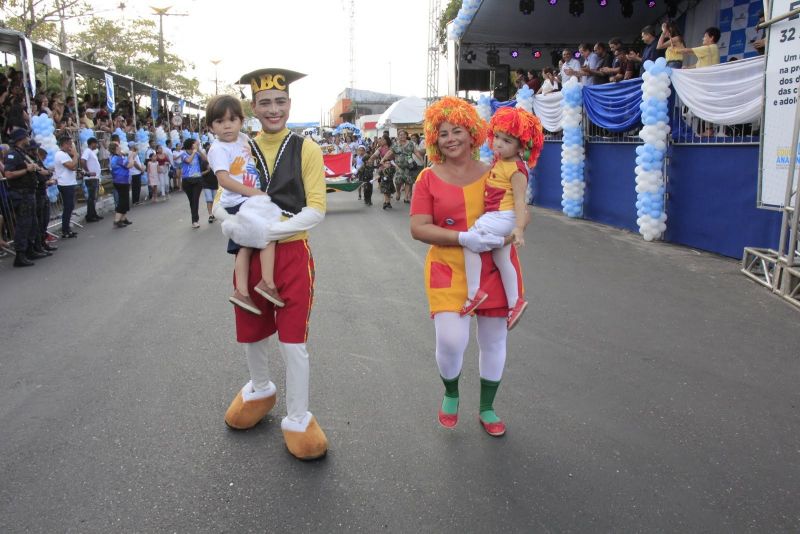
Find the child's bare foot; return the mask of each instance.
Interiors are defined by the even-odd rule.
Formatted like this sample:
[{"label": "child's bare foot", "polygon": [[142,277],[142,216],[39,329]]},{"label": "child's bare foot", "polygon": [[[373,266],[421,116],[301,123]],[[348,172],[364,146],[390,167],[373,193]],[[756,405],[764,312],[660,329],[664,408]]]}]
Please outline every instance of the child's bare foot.
[{"label": "child's bare foot", "polygon": [[250,296],[243,294],[236,289],[233,294],[229,299],[230,302],[239,307],[243,309],[256,315],[262,315],[261,311],[257,308]]},{"label": "child's bare foot", "polygon": [[286,303],[281,299],[280,295],[275,287],[269,287],[266,282],[262,279],[255,287],[255,291],[278,307],[283,307]]}]

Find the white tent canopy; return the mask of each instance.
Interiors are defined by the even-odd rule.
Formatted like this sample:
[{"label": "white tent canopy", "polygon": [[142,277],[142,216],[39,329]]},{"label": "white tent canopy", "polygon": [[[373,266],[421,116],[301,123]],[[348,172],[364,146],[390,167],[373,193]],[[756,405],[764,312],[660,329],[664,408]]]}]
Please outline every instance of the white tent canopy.
[{"label": "white tent canopy", "polygon": [[383,128],[388,125],[409,124],[419,124],[423,122],[426,103],[424,99],[416,97],[407,97],[393,103],[380,117],[377,123],[377,129]]}]

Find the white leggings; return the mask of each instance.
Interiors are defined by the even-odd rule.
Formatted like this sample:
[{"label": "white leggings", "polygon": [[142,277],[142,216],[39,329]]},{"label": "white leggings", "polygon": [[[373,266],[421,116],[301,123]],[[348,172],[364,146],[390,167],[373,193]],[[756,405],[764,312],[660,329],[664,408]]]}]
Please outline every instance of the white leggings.
[{"label": "white leggings", "polygon": [[[519,293],[517,272],[511,260],[511,243],[500,248],[491,250],[493,260],[500,274],[509,308],[513,308],[516,304],[519,297]],[[464,247],[465,269],[467,281],[468,297],[473,299],[479,287],[482,262],[479,254],[473,252]]]},{"label": "white leggings", "polygon": [[159,177],[159,190],[160,188],[159,194],[164,197],[169,191],[169,180],[168,171],[159,171],[158,175]]},{"label": "white leggings", "polygon": [[[470,316],[461,317],[457,312],[439,312],[434,317],[436,336],[436,359],[440,375],[445,379],[451,380],[460,374],[463,362],[463,356],[469,341]],[[477,340],[479,347],[479,369],[480,377],[492,381],[501,381],[506,358],[507,320],[503,317],[489,317],[477,316]]]}]

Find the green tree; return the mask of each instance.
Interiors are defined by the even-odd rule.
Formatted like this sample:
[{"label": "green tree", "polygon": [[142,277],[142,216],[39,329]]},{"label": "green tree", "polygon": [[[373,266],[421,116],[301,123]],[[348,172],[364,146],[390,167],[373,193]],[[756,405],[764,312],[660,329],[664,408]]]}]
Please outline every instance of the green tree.
[{"label": "green tree", "polygon": [[[138,80],[190,98],[199,93],[199,81],[195,78],[189,78],[183,74],[191,65],[186,63],[175,54],[165,53],[163,66],[158,62],[159,36],[156,22],[146,19],[137,19],[129,21],[111,20],[93,17],[86,24],[84,30],[71,37],[69,43],[74,55],[89,62],[106,67],[113,67],[116,72],[130,76]],[[170,42],[164,41],[165,50],[170,49]]]},{"label": "green tree", "polygon": [[462,0],[450,0],[440,16],[439,20],[437,36],[441,52],[443,55],[447,55],[447,47],[446,43],[447,39],[447,31],[446,27],[449,22],[455,19],[462,4]]},{"label": "green tree", "polygon": [[58,47],[62,51],[66,52],[65,41],[66,34],[63,27],[64,21],[87,15],[92,10],[84,0],[0,0],[0,11],[3,17],[2,26],[21,32],[34,41],[47,43]]}]

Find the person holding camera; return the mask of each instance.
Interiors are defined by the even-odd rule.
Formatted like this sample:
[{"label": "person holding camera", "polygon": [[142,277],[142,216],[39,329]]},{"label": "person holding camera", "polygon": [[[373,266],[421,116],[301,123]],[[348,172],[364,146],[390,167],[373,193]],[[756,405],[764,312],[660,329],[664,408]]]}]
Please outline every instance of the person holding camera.
[{"label": "person holding camera", "polygon": [[55,170],[54,174],[57,181],[59,191],[61,195],[63,204],[62,217],[62,227],[61,238],[75,238],[79,235],[71,229],[71,216],[74,208],[77,183],[77,169],[79,168],[78,153],[71,137],[67,136],[63,136],[58,139],[59,150],[55,155],[54,159],[55,163]]}]

